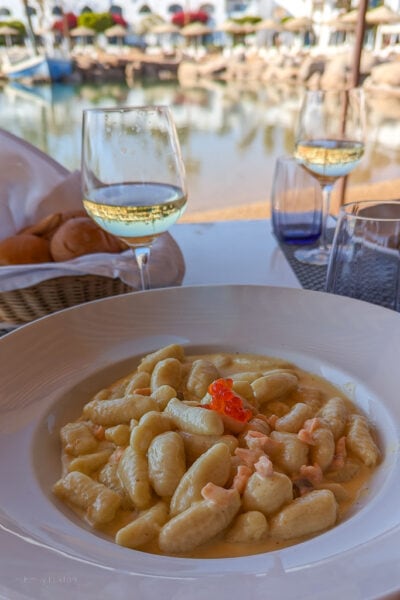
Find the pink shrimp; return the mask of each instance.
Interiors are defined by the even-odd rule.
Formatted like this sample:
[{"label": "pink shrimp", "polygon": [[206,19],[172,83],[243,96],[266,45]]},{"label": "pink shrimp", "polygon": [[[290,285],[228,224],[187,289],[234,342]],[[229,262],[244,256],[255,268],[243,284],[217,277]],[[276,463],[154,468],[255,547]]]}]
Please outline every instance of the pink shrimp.
[{"label": "pink shrimp", "polygon": [[276,451],[281,446],[281,442],[276,440],[271,439],[270,437],[262,433],[257,431],[252,430],[248,431],[244,438],[250,450],[256,450],[260,449],[267,453]]},{"label": "pink shrimp", "polygon": [[256,449],[252,450],[244,448],[235,448],[235,455],[244,463],[249,467],[254,467],[254,465],[264,453],[261,449]]},{"label": "pink shrimp", "polygon": [[297,435],[297,436],[300,441],[309,445],[315,445],[316,443],[313,438],[313,436],[311,432],[306,429],[302,428],[304,429],[300,429]]},{"label": "pink shrimp", "polygon": [[237,490],[232,488],[230,489],[226,489],[209,482],[202,488],[201,493],[202,497],[206,500],[208,500],[216,504],[221,507],[228,506],[232,500],[232,496],[237,495]]},{"label": "pink shrimp", "polygon": [[318,484],[322,482],[323,478],[323,473],[321,467],[316,463],[313,465],[302,465],[299,470],[300,476],[308,480],[313,484]]},{"label": "pink shrimp", "polygon": [[241,494],[243,493],[246,486],[248,480],[252,473],[252,471],[249,467],[241,464],[238,468],[231,487],[237,490]]},{"label": "pink shrimp", "polygon": [[261,456],[255,465],[255,470],[261,477],[266,478],[272,476],[274,472],[273,468],[273,464],[270,459],[266,456]]},{"label": "pink shrimp", "polygon": [[314,442],[313,434],[315,430],[322,426],[322,423],[320,419],[316,417],[306,420],[304,423],[304,427],[297,433],[299,440],[310,445],[315,445],[315,440]]}]

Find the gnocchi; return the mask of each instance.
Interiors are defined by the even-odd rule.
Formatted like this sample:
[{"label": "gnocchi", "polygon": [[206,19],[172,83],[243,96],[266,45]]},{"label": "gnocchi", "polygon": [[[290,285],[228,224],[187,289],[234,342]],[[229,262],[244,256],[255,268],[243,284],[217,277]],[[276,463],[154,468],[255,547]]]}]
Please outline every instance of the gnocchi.
[{"label": "gnocchi", "polygon": [[264,552],[297,543],[335,526],[357,499],[382,458],[373,428],[365,416],[341,391],[325,380],[283,360],[251,354],[218,353],[190,356],[180,344],[171,344],[143,357],[136,369],[88,399],[78,420],[64,425],[60,432],[62,467],[61,477],[53,486],[54,494],[94,528],[110,536],[121,546],[150,553],[205,558],[238,556]]}]

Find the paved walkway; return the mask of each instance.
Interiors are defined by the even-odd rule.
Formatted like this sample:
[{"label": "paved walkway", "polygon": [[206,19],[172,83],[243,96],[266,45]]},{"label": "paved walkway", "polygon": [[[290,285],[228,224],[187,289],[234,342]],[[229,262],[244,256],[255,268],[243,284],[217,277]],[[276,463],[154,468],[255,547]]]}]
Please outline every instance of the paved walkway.
[{"label": "paved walkway", "polygon": [[[267,201],[243,205],[212,210],[188,212],[181,217],[180,222],[184,222],[188,223],[237,220],[250,220],[265,219],[270,217],[271,211],[270,203]],[[381,200],[400,199],[400,178],[395,180],[369,183],[371,184],[355,185],[347,188],[346,195],[346,201],[365,200]],[[332,200],[332,213],[336,214],[340,205],[338,189]]]}]

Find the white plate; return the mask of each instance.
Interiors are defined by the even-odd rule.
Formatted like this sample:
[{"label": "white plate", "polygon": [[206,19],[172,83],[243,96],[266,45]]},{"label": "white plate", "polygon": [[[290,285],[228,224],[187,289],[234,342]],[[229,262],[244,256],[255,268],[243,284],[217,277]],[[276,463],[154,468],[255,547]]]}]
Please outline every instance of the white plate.
[{"label": "white plate", "polygon": [[[9,600],[24,598],[134,598],[138,600],[152,600],[156,597],[233,600],[237,598],[329,600],[334,598],[369,600],[400,591],[400,485],[399,444],[400,404],[399,388],[400,314],[368,304],[318,292],[258,286],[202,286],[167,289],[115,297],[79,306],[32,323],[0,339],[0,507],[0,552],[0,592]],[[344,388],[377,426],[384,457],[367,492],[350,517],[331,531],[298,545],[271,553],[235,559],[197,560],[159,557],[122,548],[86,530],[52,498],[51,487],[59,475],[58,431],[61,424],[78,415],[89,394],[129,370],[139,356],[172,342],[182,343],[190,351],[217,349],[248,351],[287,358]]]}]

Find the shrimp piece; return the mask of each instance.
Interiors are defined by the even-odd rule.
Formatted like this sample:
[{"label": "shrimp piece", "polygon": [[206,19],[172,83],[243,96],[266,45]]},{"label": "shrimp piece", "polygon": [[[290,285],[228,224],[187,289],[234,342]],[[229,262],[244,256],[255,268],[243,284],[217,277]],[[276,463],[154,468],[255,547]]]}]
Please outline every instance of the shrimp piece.
[{"label": "shrimp piece", "polygon": [[300,440],[301,441],[310,445],[315,445],[316,443],[313,436],[314,431],[323,425],[322,421],[316,417],[313,418],[307,419],[304,423],[304,428],[300,429],[297,435]]},{"label": "shrimp piece", "polygon": [[207,498],[191,504],[187,509],[175,516],[162,527],[159,537],[159,545],[162,552],[169,554],[178,554],[191,551],[197,547],[209,541],[215,536],[225,530],[231,523],[241,508],[241,500],[237,490],[220,488],[209,483],[202,489],[202,496]]},{"label": "shrimp piece", "polygon": [[237,473],[234,477],[233,482],[231,487],[239,492],[239,494],[242,494],[247,484],[247,482],[252,473],[252,471],[248,466],[244,465],[239,465],[237,469]]},{"label": "shrimp piece", "polygon": [[268,477],[272,476],[274,473],[273,464],[270,459],[266,456],[261,456],[257,462],[254,466],[256,471],[260,476],[265,478]]},{"label": "shrimp piece", "polygon": [[204,500],[207,500],[212,502],[220,507],[224,507],[228,506],[231,502],[232,493],[232,489],[226,489],[222,487],[209,482],[202,488],[201,493]]},{"label": "shrimp piece", "polygon": [[297,435],[300,441],[309,445],[315,445],[315,440],[314,442],[313,436],[311,432],[303,428],[299,431]]},{"label": "shrimp piece", "polygon": [[323,427],[324,425],[323,421],[317,417],[312,417],[314,418],[308,419],[304,422],[305,429],[306,429],[312,433],[317,429]]},{"label": "shrimp piece", "polygon": [[247,445],[250,450],[255,450],[260,449],[267,453],[271,452],[272,453],[280,448],[281,444],[279,441],[271,439],[270,437],[260,432],[251,430],[246,434],[245,439]]},{"label": "shrimp piece", "polygon": [[302,465],[299,472],[301,476],[307,479],[313,484],[318,484],[322,482],[323,478],[323,473],[321,467],[316,463],[313,465]]},{"label": "shrimp piece", "polygon": [[246,465],[251,468],[253,468],[255,463],[259,460],[260,457],[264,455],[264,453],[261,449],[253,450],[242,448],[237,448],[235,451],[235,455]]}]

